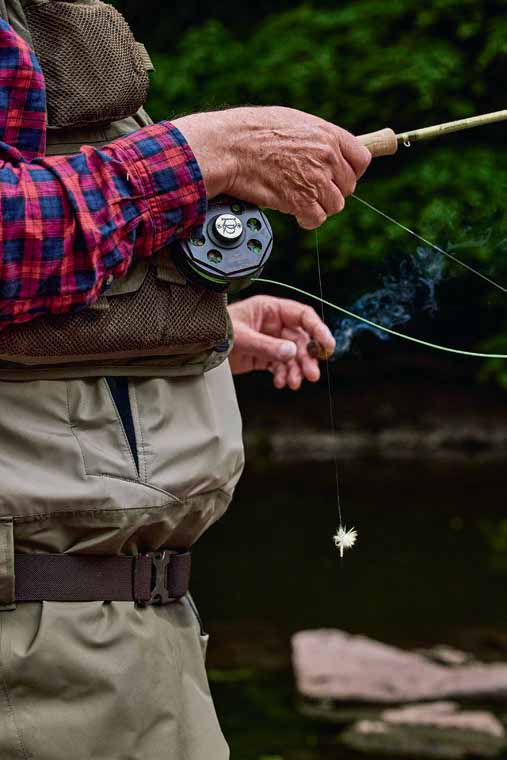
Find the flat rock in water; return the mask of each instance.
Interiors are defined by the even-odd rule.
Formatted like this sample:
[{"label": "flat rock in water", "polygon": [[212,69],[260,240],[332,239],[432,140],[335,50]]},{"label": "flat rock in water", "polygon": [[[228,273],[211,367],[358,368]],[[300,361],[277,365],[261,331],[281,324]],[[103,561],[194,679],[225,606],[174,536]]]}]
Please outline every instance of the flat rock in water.
[{"label": "flat rock in water", "polygon": [[449,700],[507,700],[507,664],[466,664],[450,667],[434,662],[422,654],[407,652],[361,636],[353,636],[337,630],[322,629],[297,633],[292,638],[292,655],[298,691],[306,699],[337,703],[397,704]]},{"label": "flat rock in water", "polygon": [[501,724],[492,714],[482,711],[460,711],[456,704],[446,702],[407,706],[403,708],[384,711],[377,720],[361,720],[342,733],[341,740],[344,745],[354,750],[369,754],[425,758],[450,758],[458,760],[471,756],[479,758],[496,757],[506,746],[505,732]]},{"label": "flat rock in water", "polygon": [[416,650],[418,654],[422,655],[431,661],[450,667],[455,667],[467,664],[478,663],[475,657],[469,653],[444,645],[437,645],[427,649],[422,649]]}]

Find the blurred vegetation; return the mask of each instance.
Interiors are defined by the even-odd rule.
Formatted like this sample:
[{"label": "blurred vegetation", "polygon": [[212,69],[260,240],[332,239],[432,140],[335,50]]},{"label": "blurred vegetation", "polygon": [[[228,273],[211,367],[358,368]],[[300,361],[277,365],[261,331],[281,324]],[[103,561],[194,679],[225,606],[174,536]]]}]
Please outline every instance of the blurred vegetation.
[{"label": "blurred vegetation", "polygon": [[490,565],[492,570],[496,572],[505,574],[507,571],[507,519],[493,520],[487,517],[482,524],[482,532],[489,546],[490,554]]},{"label": "blurred vegetation", "polygon": [[[359,134],[389,125],[398,131],[505,108],[505,67],[507,52],[506,0],[438,0],[426,5],[413,0],[346,0],[338,5],[327,1],[295,6],[290,3],[239,5],[226,0],[208,5],[188,1],[184,7],[163,7],[150,14],[148,5],[126,0],[119,3],[141,38],[151,47],[155,62],[150,109],[156,119],[194,111],[244,104],[282,104],[316,113]],[[357,193],[498,281],[507,283],[507,225],[505,211],[507,152],[504,124],[443,138],[374,162]],[[327,280],[326,295],[348,303],[366,287],[372,272],[379,272],[386,255],[414,249],[414,241],[405,233],[352,199],[343,214],[328,222],[318,235]],[[315,289],[314,235],[301,232],[290,219],[273,214],[277,244],[268,274]],[[472,298],[467,313],[474,316],[476,328],[471,332],[465,315],[462,335],[474,346],[487,338],[491,346],[506,342],[507,310],[499,293],[453,268],[452,273],[460,276],[464,296]],[[505,363],[491,364],[483,376],[497,377],[507,386]],[[478,313],[488,309],[488,318],[477,320]]]}]

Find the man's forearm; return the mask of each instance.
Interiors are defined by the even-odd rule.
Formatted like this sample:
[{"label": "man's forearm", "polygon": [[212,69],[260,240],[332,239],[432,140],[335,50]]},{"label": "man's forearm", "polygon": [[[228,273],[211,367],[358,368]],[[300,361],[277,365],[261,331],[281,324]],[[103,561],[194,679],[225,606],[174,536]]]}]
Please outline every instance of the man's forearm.
[{"label": "man's forearm", "polygon": [[[45,122],[44,82],[34,54],[6,23],[0,20],[0,85],[5,105],[0,117],[0,326],[25,321],[46,313],[62,313],[91,304],[114,278],[125,274],[134,256],[147,256],[176,237],[186,235],[203,222],[207,198],[224,192],[258,205],[293,214],[303,228],[315,228],[344,207],[345,198],[353,192],[372,155],[352,134],[315,116],[282,107],[239,108],[210,114],[198,114],[144,128],[100,150],[85,146],[75,157],[43,157]],[[20,102],[27,111],[20,114]]]}]

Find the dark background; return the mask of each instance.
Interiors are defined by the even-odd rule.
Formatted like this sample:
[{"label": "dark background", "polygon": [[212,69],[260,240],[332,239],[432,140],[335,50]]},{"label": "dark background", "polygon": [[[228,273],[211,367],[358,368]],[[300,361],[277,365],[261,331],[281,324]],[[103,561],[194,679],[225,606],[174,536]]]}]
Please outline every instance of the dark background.
[{"label": "dark background", "polygon": [[[388,126],[400,131],[504,108],[507,43],[506,2],[499,0],[440,0],[436,2],[365,0],[305,3],[274,2],[239,3],[232,1],[171,3],[131,0],[118,0],[118,5],[155,59],[150,110],[156,119],[211,108],[245,104],[282,104],[316,113],[358,134]],[[399,151],[398,156],[376,160],[358,189],[358,194],[437,244],[449,250],[500,283],[507,282],[507,226],[504,220],[507,158],[504,123],[454,135]],[[347,307],[358,295],[378,287],[393,258],[414,254],[414,239],[351,199],[344,213],[327,223],[319,233],[326,297]],[[432,335],[449,345],[507,351],[507,313],[504,295],[452,265],[446,268],[446,282],[439,296],[440,314],[408,327],[421,337]],[[316,291],[315,236],[301,231],[291,219],[271,213],[276,233],[276,249],[265,274]],[[507,387],[505,364],[496,362],[484,371]],[[479,365],[472,364],[470,372],[478,378]]]},{"label": "dark background", "polygon": [[[503,599],[507,572],[507,526],[505,498],[507,364],[503,360],[484,362],[433,351],[399,340],[382,341],[370,334],[361,334],[348,353],[331,364],[331,382],[337,422],[338,465],[345,521],[359,529],[359,545],[340,563],[330,539],[338,521],[325,381],[296,393],[274,391],[269,376],[257,374],[236,380],[247,445],[247,468],[229,514],[195,547],[193,589],[212,639],[208,657],[210,680],[222,724],[237,760],[328,760],[349,757],[339,747],[336,727],[309,723],[298,715],[290,666],[290,635],[301,628],[333,626],[404,646],[428,646],[442,641],[491,659],[507,659],[507,607]],[[504,108],[507,43],[507,2],[479,0],[367,0],[305,3],[163,2],[117,0],[138,37],[149,48],[156,65],[149,108],[155,119],[212,108],[245,104],[282,104],[316,113],[358,134],[389,126],[397,132]],[[507,285],[507,229],[505,209],[507,154],[504,123],[419,144],[373,163],[358,188],[359,195],[498,282]],[[386,277],[417,252],[414,239],[351,198],[344,212],[319,230],[325,297],[345,307],[382,286]],[[507,353],[506,295],[447,261],[433,312],[414,302],[411,319],[401,331],[448,346]],[[265,276],[318,292],[315,235],[301,231],[291,219],[271,212],[276,245]],[[327,308],[326,321],[335,329],[340,317]],[[293,297],[283,289],[271,288],[272,294]],[[244,294],[263,292],[258,284]]]}]

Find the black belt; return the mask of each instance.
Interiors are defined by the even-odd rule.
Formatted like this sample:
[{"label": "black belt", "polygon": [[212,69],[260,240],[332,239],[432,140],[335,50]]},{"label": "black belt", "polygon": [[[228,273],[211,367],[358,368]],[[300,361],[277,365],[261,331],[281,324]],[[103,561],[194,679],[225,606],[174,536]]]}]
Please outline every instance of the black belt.
[{"label": "black belt", "polygon": [[132,557],[118,556],[52,554],[15,554],[15,592],[16,602],[43,601],[133,601],[139,604],[167,604],[180,598],[187,593],[190,579],[191,559],[190,551],[182,553],[167,550]]}]

